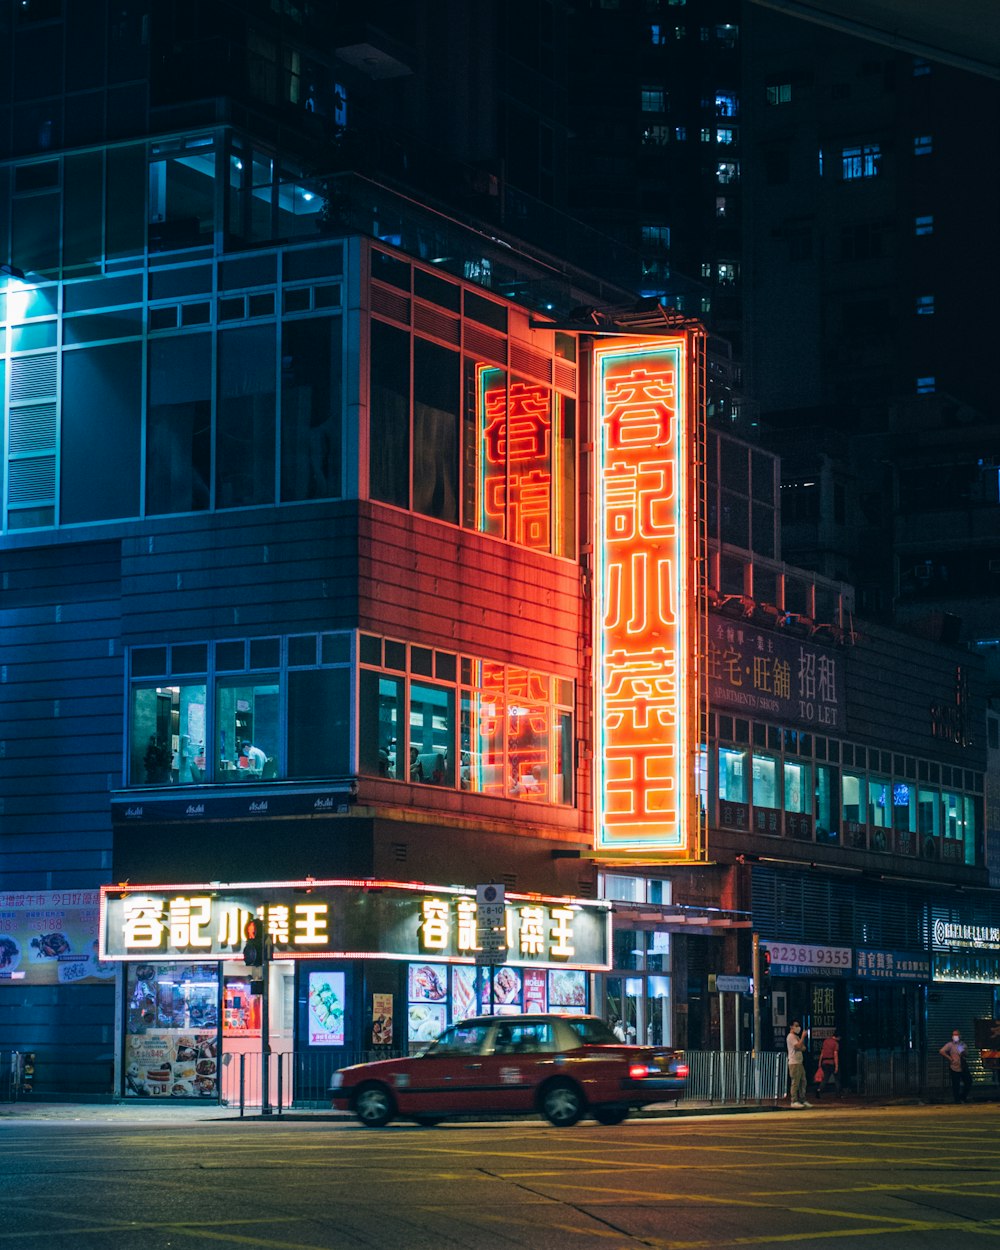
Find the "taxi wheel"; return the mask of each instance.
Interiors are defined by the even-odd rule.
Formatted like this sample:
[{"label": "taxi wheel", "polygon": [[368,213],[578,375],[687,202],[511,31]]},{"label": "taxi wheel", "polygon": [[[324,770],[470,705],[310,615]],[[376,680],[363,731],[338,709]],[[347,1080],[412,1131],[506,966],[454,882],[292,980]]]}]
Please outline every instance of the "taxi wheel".
[{"label": "taxi wheel", "polygon": [[629,1109],[626,1107],[605,1106],[607,1107],[598,1107],[593,1109],[593,1114],[598,1123],[609,1126],[619,1124],[625,1120],[629,1113]]},{"label": "taxi wheel", "polygon": [[396,1108],[390,1091],[384,1086],[377,1084],[368,1084],[360,1087],[355,1096],[353,1109],[357,1117],[364,1126],[376,1128],[384,1126],[394,1117]]},{"label": "taxi wheel", "polygon": [[577,1086],[568,1081],[552,1081],[542,1091],[540,1106],[542,1114],[554,1127],[569,1127],[577,1123],[583,1115],[585,1107],[583,1095]]}]

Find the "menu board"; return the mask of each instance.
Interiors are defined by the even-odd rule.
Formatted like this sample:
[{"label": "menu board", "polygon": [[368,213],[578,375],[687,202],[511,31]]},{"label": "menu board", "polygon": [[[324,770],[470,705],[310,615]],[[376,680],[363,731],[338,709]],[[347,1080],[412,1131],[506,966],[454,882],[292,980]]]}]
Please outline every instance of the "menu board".
[{"label": "menu board", "polygon": [[581,970],[559,969],[549,971],[549,1000],[552,1010],[574,1008],[585,1009],[587,1001],[586,974]]},{"label": "menu board", "polygon": [[485,970],[482,981],[482,1005],[484,1011],[490,1011],[491,1006],[495,1011],[506,1007],[507,1011],[499,1014],[507,1014],[520,1011],[522,1000],[522,977],[525,970],[508,966],[504,966],[493,970],[493,990],[491,994],[489,973]]},{"label": "menu board", "polygon": [[477,970],[475,966],[465,965],[453,965],[452,970],[452,1004],[451,1021],[456,1022],[473,1017],[477,1014],[475,988]]},{"label": "menu board", "polygon": [[372,1046],[391,1046],[393,1039],[393,995],[389,993],[372,993]]},{"label": "menu board", "polygon": [[547,1009],[546,982],[546,971],[538,969],[524,969],[523,974],[524,1002],[524,1012],[529,1013],[544,1013]]},{"label": "menu board", "polygon": [[345,974],[341,972],[310,972],[308,978],[308,1030],[309,1044],[315,1046],[343,1046],[345,1042]]},{"label": "menu board", "polygon": [[126,1095],[132,1096],[217,1098],[218,1094],[218,1041],[216,1032],[186,1033],[182,1030],[164,1030],[126,1036],[124,1058]]}]

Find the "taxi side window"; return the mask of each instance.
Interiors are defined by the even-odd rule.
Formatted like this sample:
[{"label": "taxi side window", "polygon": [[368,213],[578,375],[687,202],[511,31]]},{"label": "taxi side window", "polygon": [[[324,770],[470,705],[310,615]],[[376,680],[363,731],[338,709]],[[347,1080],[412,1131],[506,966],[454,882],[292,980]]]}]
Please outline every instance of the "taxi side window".
[{"label": "taxi side window", "polygon": [[502,1024],[498,1026],[494,1044],[494,1054],[525,1054],[551,1052],[555,1049],[551,1025],[544,1023],[532,1023],[530,1024]]},{"label": "taxi side window", "polygon": [[488,1026],[474,1025],[459,1025],[445,1031],[426,1053],[435,1057],[482,1052],[489,1031]]}]

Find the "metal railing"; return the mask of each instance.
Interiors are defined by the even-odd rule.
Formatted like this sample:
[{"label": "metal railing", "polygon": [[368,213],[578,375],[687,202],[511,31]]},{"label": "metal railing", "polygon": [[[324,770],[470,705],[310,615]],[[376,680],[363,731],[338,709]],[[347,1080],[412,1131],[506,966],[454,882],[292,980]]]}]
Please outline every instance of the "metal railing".
[{"label": "metal railing", "polygon": [[23,1052],[0,1052],[0,1102],[16,1102],[24,1093],[31,1093],[33,1069],[33,1056]]},{"label": "metal railing", "polygon": [[[291,1108],[312,1109],[328,1108],[330,1104],[330,1078],[335,1070],[353,1064],[404,1056],[406,1052],[383,1047],[376,1050],[323,1052],[315,1050],[272,1052],[269,1069],[268,1104],[276,1115]],[[232,1061],[223,1075],[222,1096],[232,1105],[238,1105],[242,1115],[246,1109],[261,1109],[263,1102],[263,1071],[260,1052],[232,1056]]]},{"label": "metal railing", "polygon": [[716,1051],[698,1051],[686,1050],[685,1058],[689,1066],[689,1074],[683,1101],[706,1101],[710,1103],[755,1102],[778,1101],[787,1095],[788,1085],[786,1056],[780,1052]]}]

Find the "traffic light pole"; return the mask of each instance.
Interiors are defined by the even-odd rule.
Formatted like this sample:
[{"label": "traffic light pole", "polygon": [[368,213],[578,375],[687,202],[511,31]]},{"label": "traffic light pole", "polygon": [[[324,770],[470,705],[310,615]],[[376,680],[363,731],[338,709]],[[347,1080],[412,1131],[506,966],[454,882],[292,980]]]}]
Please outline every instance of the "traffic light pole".
[{"label": "traffic light pole", "polygon": [[261,1089],[262,1103],[261,1114],[266,1117],[272,1114],[269,1095],[270,1073],[269,1000],[269,966],[270,944],[268,906],[266,902],[263,907],[263,934],[261,942],[262,993],[261,1002],[261,1029],[262,1075]]},{"label": "traffic light pole", "polygon": [[761,955],[759,934],[755,931],[752,935],[752,965],[753,987],[753,1054],[757,1053],[761,1048]]}]

